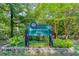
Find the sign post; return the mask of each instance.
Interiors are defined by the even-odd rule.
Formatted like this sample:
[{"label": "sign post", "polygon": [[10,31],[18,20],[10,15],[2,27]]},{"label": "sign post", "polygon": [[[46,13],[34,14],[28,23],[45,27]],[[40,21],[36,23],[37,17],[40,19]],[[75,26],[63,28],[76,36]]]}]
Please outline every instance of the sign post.
[{"label": "sign post", "polygon": [[28,47],[29,47],[29,37],[32,36],[49,36],[49,46],[52,47],[53,47],[53,37],[51,29],[51,26],[47,25],[38,25],[35,23],[33,23],[28,26],[28,31],[26,31],[25,40],[25,46]]}]

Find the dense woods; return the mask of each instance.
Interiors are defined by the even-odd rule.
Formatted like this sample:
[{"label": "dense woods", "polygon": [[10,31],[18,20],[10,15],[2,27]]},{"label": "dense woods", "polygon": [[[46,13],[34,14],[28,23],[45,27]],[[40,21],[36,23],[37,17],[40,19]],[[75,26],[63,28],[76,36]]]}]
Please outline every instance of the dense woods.
[{"label": "dense woods", "polygon": [[13,36],[19,34],[17,35],[22,35],[24,36],[25,29],[27,29],[27,24],[30,24],[32,22],[37,22],[39,24],[50,24],[52,26],[52,30],[54,35],[54,38],[62,37],[63,38],[67,38],[65,39],[70,38],[75,39],[79,39],[79,4],[63,4],[65,3],[59,4],[55,4],[57,3],[51,4],[46,4],[48,3],[44,4],[40,4],[41,3],[37,4],[0,4],[0,40],[6,39],[4,40],[8,39]]}]

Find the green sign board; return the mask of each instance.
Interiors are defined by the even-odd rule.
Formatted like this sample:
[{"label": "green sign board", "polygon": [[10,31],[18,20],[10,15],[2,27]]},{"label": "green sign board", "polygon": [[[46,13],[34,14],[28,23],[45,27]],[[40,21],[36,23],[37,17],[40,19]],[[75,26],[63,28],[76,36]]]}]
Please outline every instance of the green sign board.
[{"label": "green sign board", "polygon": [[28,34],[30,36],[46,36],[50,35],[51,31],[49,30],[51,30],[51,26],[47,25],[38,25],[31,23],[33,24],[29,25]]}]

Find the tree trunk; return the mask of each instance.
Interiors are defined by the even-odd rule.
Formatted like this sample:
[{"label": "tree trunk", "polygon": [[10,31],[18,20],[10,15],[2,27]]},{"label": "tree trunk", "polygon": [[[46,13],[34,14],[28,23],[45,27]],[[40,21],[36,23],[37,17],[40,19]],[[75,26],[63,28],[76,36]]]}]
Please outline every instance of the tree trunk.
[{"label": "tree trunk", "polygon": [[11,34],[10,34],[12,38],[13,36],[13,8],[12,4],[8,4],[10,5],[10,9],[11,17]]},{"label": "tree trunk", "polygon": [[57,26],[55,21],[54,23],[54,37],[56,40],[57,36]]},{"label": "tree trunk", "polygon": [[64,31],[65,39],[69,38],[68,37],[67,30],[67,25],[65,20],[64,22]]}]

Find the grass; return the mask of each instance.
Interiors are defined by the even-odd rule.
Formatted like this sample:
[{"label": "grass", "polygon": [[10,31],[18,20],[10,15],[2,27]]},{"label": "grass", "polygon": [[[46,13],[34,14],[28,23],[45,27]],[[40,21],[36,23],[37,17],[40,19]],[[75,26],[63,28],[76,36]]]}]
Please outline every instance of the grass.
[{"label": "grass", "polygon": [[46,42],[40,41],[31,41],[29,43],[31,48],[32,47],[48,47],[49,46],[49,42],[45,41]]},{"label": "grass", "polygon": [[[47,41],[40,41],[32,40],[34,41],[29,41],[29,46],[34,48],[37,47],[48,47],[49,46],[49,42]],[[25,47],[25,42],[21,42],[21,43],[16,46],[20,47]],[[11,47],[16,47],[13,45],[11,45]]]},{"label": "grass", "polygon": [[75,49],[75,55],[78,56],[79,56],[79,42],[75,43],[74,47]]}]

